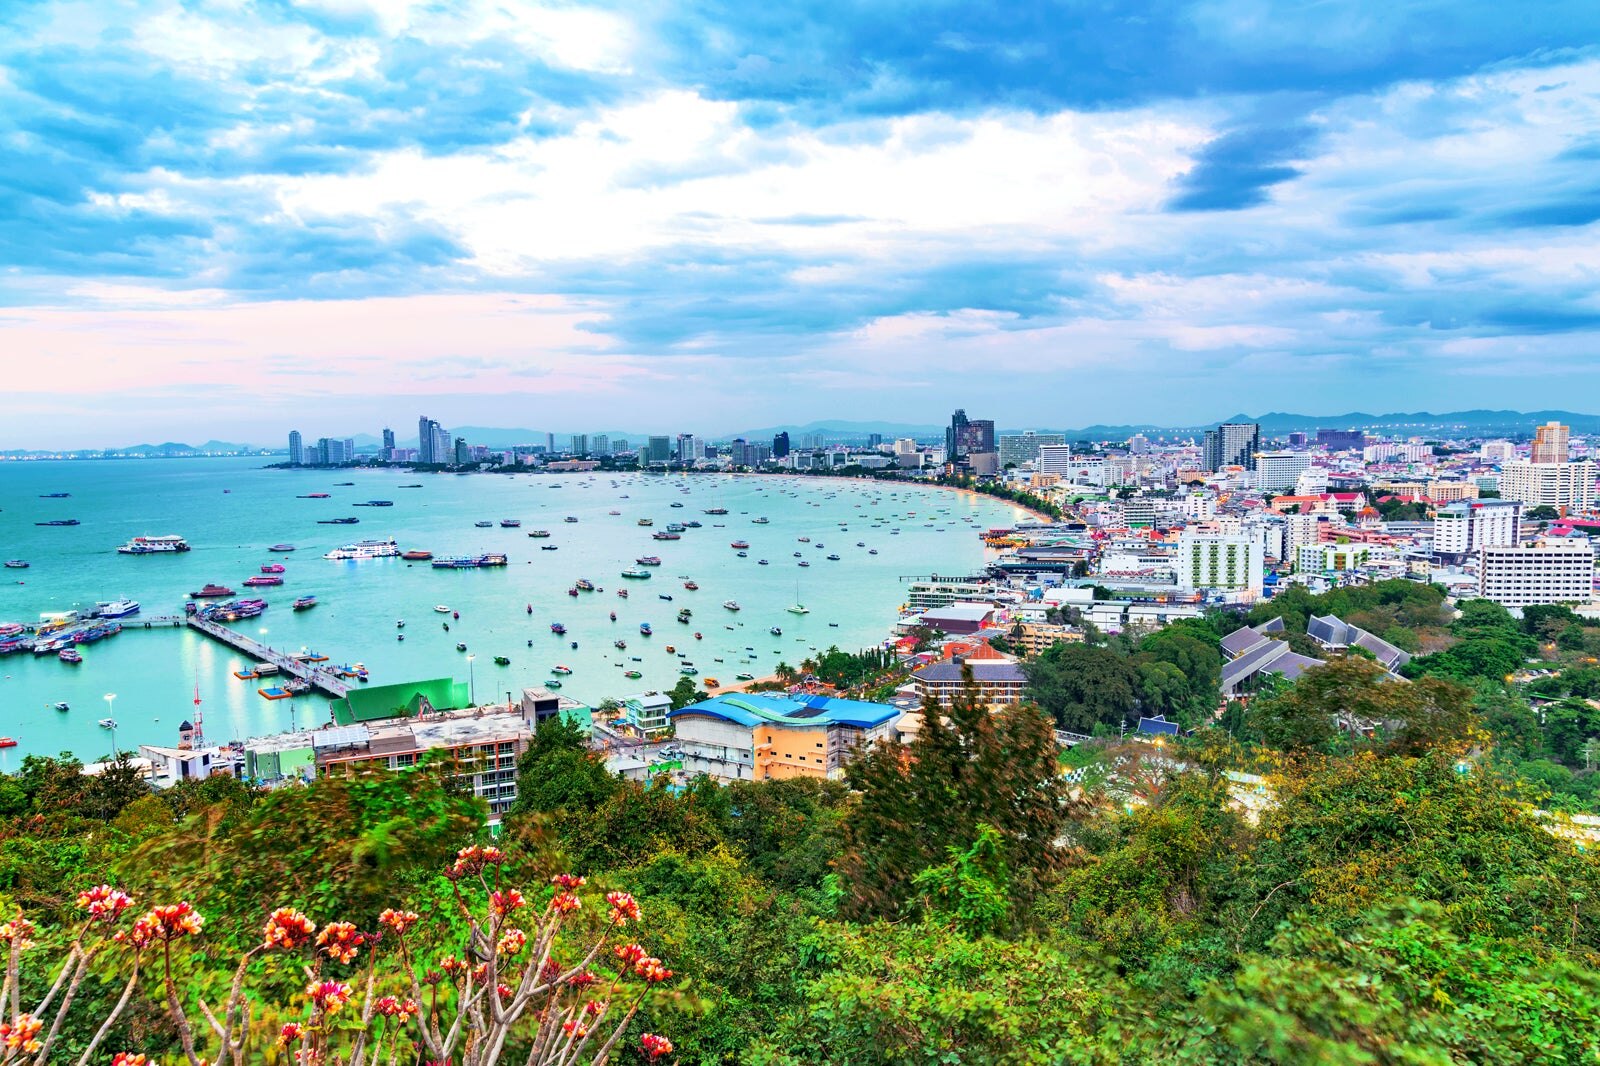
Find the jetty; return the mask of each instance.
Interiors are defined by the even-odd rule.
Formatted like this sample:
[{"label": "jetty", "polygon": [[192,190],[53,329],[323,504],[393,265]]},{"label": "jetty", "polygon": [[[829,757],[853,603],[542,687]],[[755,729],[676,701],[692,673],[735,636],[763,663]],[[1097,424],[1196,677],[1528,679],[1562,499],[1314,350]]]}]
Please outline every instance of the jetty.
[{"label": "jetty", "polygon": [[214,621],[192,615],[185,620],[189,627],[249,656],[256,662],[274,664],[282,673],[307,682],[315,689],[335,699],[343,699],[349,694],[350,686],[339,679],[334,672],[315,663],[303,662],[294,655],[276,650],[239,632]]}]

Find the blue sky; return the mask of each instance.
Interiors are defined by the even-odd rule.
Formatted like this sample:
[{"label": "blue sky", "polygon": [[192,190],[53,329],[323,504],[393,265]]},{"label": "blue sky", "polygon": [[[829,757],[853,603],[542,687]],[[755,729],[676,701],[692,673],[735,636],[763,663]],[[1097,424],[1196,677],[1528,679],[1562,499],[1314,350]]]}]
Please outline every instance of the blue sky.
[{"label": "blue sky", "polygon": [[9,386],[0,396],[1,445],[117,444],[148,438],[274,440],[293,424],[313,436],[409,425],[421,410],[450,424],[717,431],[821,418],[938,422],[956,404],[1014,427],[1133,421],[1193,423],[1241,412],[1596,407],[1600,326],[1600,3],[1215,1],[1139,3],[526,3],[515,0],[14,0],[0,7],[0,347]]}]

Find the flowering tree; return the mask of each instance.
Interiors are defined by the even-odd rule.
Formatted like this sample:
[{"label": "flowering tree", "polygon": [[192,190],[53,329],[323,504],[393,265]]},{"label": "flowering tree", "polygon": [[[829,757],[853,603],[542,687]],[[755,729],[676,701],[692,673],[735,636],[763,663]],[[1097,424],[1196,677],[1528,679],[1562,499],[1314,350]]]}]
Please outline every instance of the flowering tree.
[{"label": "flowering tree", "polygon": [[[0,1065],[47,1062],[77,992],[93,963],[107,952],[123,952],[128,980],[77,1063],[88,1066],[127,1007],[142,977],[153,970],[189,1066],[244,1066],[261,1040],[259,998],[249,984],[253,961],[275,954],[300,963],[306,979],[299,1019],[280,1026],[276,1045],[297,1063],[360,1066],[409,1062],[493,1066],[514,1056],[529,1066],[568,1066],[608,1063],[646,997],[674,974],[624,933],[640,920],[640,905],[626,892],[605,894],[606,914],[584,921],[584,878],[561,873],[535,899],[500,881],[504,855],[495,847],[463,848],[445,874],[463,935],[459,954],[428,955],[414,929],[422,918],[414,911],[387,909],[371,931],[337,920],[320,927],[293,907],[279,907],[266,920],[259,942],[240,958],[226,999],[218,1010],[199,996],[188,1004],[182,990],[180,941],[202,936],[203,918],[188,901],[153,907],[129,923],[134,899],[107,885],[79,894],[83,919],[41,1002],[24,1012],[21,1001],[23,955],[34,945],[34,928],[21,916],[0,926],[0,942],[9,948],[4,983],[0,991]],[[650,1062],[672,1055],[672,1043],[660,1035],[644,1034],[638,1050]],[[126,1050],[113,1056],[113,1066],[147,1066],[147,1055]]]}]

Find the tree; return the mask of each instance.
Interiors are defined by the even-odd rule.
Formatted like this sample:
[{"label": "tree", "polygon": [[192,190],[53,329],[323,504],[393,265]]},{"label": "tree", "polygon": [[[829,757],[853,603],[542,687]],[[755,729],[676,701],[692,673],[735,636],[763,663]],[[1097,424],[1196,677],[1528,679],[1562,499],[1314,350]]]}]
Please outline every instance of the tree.
[{"label": "tree", "polygon": [[846,770],[847,783],[860,793],[857,808],[845,822],[845,846],[837,866],[846,895],[843,910],[852,916],[899,915],[917,910],[911,882],[917,873],[947,860],[946,847],[970,847],[984,823],[998,832],[1014,882],[1014,902],[1026,901],[1063,858],[1057,843],[1067,814],[1067,786],[1058,773],[1056,744],[1049,720],[1031,706],[1013,706],[991,713],[966,666],[963,687],[943,710],[931,696],[923,705],[921,726],[909,747],[882,742],[859,756]]},{"label": "tree", "polygon": [[693,679],[688,676],[681,676],[679,680],[669,692],[672,710],[678,710],[689,705],[703,701],[708,698],[707,693],[697,688]]},{"label": "tree", "polygon": [[619,779],[606,770],[604,756],[591,748],[582,730],[574,723],[559,717],[550,717],[540,723],[527,749],[519,759],[517,768],[518,794],[511,812],[521,815],[540,812],[571,811],[593,811],[608,799],[619,789]]},{"label": "tree", "polygon": [[1369,737],[1395,751],[1415,753],[1434,747],[1463,747],[1477,719],[1472,710],[1473,690],[1438,678],[1426,678],[1410,684],[1391,679],[1379,664],[1361,657],[1343,657],[1305,671],[1293,684],[1270,698],[1257,700],[1251,708],[1251,725],[1269,746],[1288,751],[1324,750],[1341,731],[1354,740]]},{"label": "tree", "polygon": [[1114,728],[1123,724],[1136,707],[1138,679],[1130,663],[1112,650],[1083,644],[1057,643],[1021,665],[1027,679],[1026,696],[1048,713],[1062,729],[1089,734],[1097,722]]}]

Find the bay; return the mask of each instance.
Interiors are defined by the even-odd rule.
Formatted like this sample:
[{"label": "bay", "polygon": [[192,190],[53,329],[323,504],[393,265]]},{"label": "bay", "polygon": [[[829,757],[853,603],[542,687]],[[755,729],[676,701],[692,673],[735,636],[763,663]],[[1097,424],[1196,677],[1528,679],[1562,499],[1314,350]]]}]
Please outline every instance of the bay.
[{"label": "bay", "polygon": [[[376,684],[449,675],[472,683],[477,700],[488,703],[549,679],[554,665],[570,666],[562,692],[587,703],[675,684],[682,651],[704,676],[731,683],[739,671],[761,676],[835,643],[848,650],[875,645],[889,632],[910,575],[975,573],[985,561],[979,531],[1023,517],[1005,503],[934,488],[811,478],[627,473],[482,475],[425,475],[385,470],[274,470],[249,457],[212,459],[0,462],[0,559],[26,558],[29,570],[0,570],[0,621],[35,622],[41,612],[75,609],[126,596],[143,604],[121,635],[84,647],[80,666],[18,653],[0,659],[0,733],[17,737],[19,747],[0,752],[0,769],[14,769],[24,755],[69,752],[90,760],[110,751],[110,737],[96,725],[114,692],[119,747],[173,743],[198,691],[208,741],[228,741],[327,721],[326,697],[269,701],[230,674],[251,665],[245,656],[186,629],[141,629],[140,618],[181,614],[187,592],[214,581],[269,601],[267,613],[236,626],[282,651],[316,650],[337,663],[363,662]],[[503,552],[510,558],[504,569],[443,570],[395,559],[343,562],[320,558],[329,549],[358,539],[388,537],[439,556]],[[136,535],[184,535],[192,552],[128,557],[114,550]],[[271,561],[285,563],[285,585],[253,592],[240,583]],[[649,554],[663,559],[649,580],[624,580],[619,573]],[[668,522],[702,522],[675,542],[652,539]],[[571,598],[566,591],[583,576],[604,590]],[[319,607],[293,613],[293,599],[316,594]],[[319,525],[318,519],[358,516],[358,526]],[[77,518],[75,527],[40,527],[35,522]],[[386,509],[352,506],[372,498],[392,500]],[[265,550],[280,541],[297,545],[281,556]],[[738,558],[730,543],[749,541],[748,558]],[[810,614],[787,613],[798,595]],[[694,613],[686,626],[674,620],[684,606]],[[435,614],[434,605],[449,606],[459,620]]]}]

